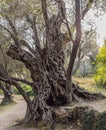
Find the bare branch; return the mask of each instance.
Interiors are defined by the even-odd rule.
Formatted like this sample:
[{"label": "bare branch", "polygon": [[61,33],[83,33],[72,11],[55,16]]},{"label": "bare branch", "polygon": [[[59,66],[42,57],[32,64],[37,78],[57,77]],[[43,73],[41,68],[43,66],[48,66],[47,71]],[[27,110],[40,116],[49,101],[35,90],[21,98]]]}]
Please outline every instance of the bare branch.
[{"label": "bare branch", "polygon": [[72,41],[73,44],[74,42],[71,30],[70,29],[67,18],[65,18],[66,22],[65,24],[66,24],[68,30],[69,36],[70,37],[66,39],[68,39],[68,43],[70,41]]},{"label": "bare branch", "polygon": [[87,12],[88,12],[92,5],[94,1],[95,0],[89,0],[85,8],[82,12],[82,20],[84,18]]}]

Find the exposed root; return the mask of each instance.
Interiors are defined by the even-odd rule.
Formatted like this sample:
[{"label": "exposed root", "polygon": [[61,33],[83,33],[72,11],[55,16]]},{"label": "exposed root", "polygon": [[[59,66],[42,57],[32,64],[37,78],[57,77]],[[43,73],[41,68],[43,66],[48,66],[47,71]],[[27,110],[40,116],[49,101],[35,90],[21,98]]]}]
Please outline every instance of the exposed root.
[{"label": "exposed root", "polygon": [[76,100],[78,100],[78,98],[86,99],[89,100],[93,100],[106,98],[105,96],[100,93],[91,93],[84,89],[78,86],[77,84],[73,83],[73,96],[75,97],[72,97]]}]

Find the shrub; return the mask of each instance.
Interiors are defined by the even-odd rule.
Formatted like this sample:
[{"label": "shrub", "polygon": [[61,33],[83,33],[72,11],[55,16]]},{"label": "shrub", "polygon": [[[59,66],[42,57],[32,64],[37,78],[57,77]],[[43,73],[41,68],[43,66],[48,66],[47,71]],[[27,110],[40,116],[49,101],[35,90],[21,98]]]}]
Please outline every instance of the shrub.
[{"label": "shrub", "polygon": [[106,41],[105,39],[104,44],[100,49],[100,51],[98,55],[97,54],[96,63],[97,69],[95,77],[94,76],[97,85],[99,86],[106,87]]},{"label": "shrub", "polygon": [[[21,85],[23,90],[30,96],[33,96],[34,95],[33,91],[31,87],[27,85]],[[20,94],[20,93],[14,86],[13,92],[16,94]]]},{"label": "shrub", "polygon": [[106,112],[104,112],[100,114],[97,116],[97,119],[94,125],[93,130],[106,130]]}]

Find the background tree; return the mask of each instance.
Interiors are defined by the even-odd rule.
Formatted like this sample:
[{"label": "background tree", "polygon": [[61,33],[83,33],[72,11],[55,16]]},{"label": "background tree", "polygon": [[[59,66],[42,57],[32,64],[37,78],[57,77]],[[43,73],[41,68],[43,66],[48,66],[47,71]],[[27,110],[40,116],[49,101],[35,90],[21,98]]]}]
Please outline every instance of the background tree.
[{"label": "background tree", "polygon": [[[4,44],[4,38],[2,30],[1,29],[0,35],[1,33],[0,38],[1,40],[0,45],[0,76],[4,78],[8,78],[8,72],[7,63],[8,65],[7,61],[7,57],[5,53],[5,49],[4,49],[2,44],[1,43],[2,41]],[[0,87],[4,94],[4,97],[1,103],[2,104],[7,104],[12,101],[12,96],[11,85],[7,83],[5,83],[5,84],[0,81]]]},{"label": "background tree", "polygon": [[[19,77],[24,78],[22,77],[26,77],[27,73],[26,75],[27,71],[25,73],[24,71],[25,69],[23,68],[25,68],[22,63],[16,62],[18,61],[13,62],[11,58],[6,55],[6,51],[7,51],[9,46],[11,45],[11,40],[9,36],[8,38],[7,32],[5,32],[1,27],[0,30],[1,28],[0,33],[0,75],[3,79],[4,78],[8,79],[10,77],[8,76],[13,76],[18,78]],[[12,100],[13,102],[12,94],[13,88],[11,88],[11,85],[7,83],[0,82],[0,87],[4,94],[4,97],[1,103],[2,104],[7,104],[11,102]]]}]

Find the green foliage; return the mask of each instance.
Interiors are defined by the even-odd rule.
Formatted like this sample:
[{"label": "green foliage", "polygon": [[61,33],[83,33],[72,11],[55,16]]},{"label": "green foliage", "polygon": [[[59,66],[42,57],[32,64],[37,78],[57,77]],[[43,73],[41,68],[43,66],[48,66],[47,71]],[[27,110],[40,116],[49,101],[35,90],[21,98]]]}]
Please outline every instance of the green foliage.
[{"label": "green foliage", "polygon": [[91,111],[89,111],[84,114],[83,120],[83,124],[81,125],[83,125],[83,129],[86,130],[92,130],[94,122],[95,122],[95,114],[93,110]]},{"label": "green foliage", "polygon": [[0,94],[3,94],[2,90],[0,88]]},{"label": "green foliage", "polygon": [[77,107],[78,111],[77,112],[79,116],[81,127],[82,125],[82,129],[80,130],[106,130],[106,112],[104,112],[100,113],[94,110],[89,108],[90,107],[83,107],[81,108],[82,107],[78,108]]},{"label": "green foliage", "polygon": [[99,86],[106,87],[106,41],[105,39],[104,44],[100,49],[99,55],[98,53],[96,60],[97,64],[97,72],[95,76],[95,80],[97,85]]},{"label": "green foliage", "polygon": [[99,114],[97,117],[96,123],[95,124],[93,130],[106,130],[106,112],[102,112],[104,113]]},{"label": "green foliage", "polygon": [[[22,85],[22,89],[30,96],[33,96],[34,94],[34,93],[31,87],[27,85]],[[15,88],[14,87],[13,92],[16,94],[20,94],[20,92]]]},{"label": "green foliage", "polygon": [[95,115],[95,111],[88,107],[78,107],[80,108],[76,108],[78,109],[77,112],[80,122],[80,123],[82,127],[82,129],[80,130],[93,130],[93,126],[95,122],[95,117],[96,119]]}]

